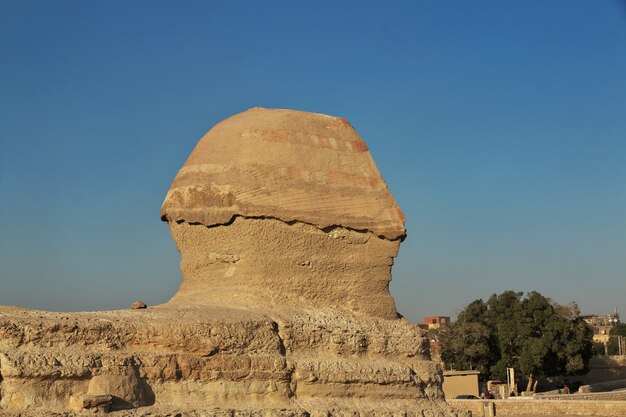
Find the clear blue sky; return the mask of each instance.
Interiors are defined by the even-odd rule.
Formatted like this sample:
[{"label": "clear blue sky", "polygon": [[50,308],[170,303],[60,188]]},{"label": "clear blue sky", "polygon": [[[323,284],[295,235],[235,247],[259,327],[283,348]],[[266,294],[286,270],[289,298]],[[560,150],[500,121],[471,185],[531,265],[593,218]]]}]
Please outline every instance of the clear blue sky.
[{"label": "clear blue sky", "polygon": [[617,306],[626,320],[626,5],[619,1],[406,1],[384,6],[383,2],[204,1],[194,2],[120,1],[0,1],[0,304],[55,310],[125,309],[136,298],[153,305],[167,300],[179,286],[178,254],[158,211],[172,179],[199,138],[221,119],[254,106],[299,109],[349,118],[366,142],[407,219],[408,236],[395,263],[391,288],[400,312],[413,321],[432,314],[453,315],[470,301],[507,290],[538,291],[564,304],[575,299],[586,313],[607,313]]}]

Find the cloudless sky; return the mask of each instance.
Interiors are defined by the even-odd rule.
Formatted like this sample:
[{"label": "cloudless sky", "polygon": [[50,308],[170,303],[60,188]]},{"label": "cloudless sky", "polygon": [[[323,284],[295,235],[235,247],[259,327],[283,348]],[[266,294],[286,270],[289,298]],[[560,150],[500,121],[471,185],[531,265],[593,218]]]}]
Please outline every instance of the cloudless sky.
[{"label": "cloudless sky", "polygon": [[299,109],[348,118],[368,145],[377,164],[407,218],[408,236],[394,265],[391,290],[403,315],[416,322],[426,315],[455,315],[466,303],[509,289],[540,292],[561,303],[577,301],[584,313],[606,314],[617,307],[626,320],[626,4],[622,1],[569,0],[508,2],[496,1],[317,2],[269,1],[0,1],[0,304],[69,311],[126,308],[136,298],[153,305],[167,301],[180,284],[179,256],[158,211],[172,180],[199,138],[218,121],[254,106]]}]

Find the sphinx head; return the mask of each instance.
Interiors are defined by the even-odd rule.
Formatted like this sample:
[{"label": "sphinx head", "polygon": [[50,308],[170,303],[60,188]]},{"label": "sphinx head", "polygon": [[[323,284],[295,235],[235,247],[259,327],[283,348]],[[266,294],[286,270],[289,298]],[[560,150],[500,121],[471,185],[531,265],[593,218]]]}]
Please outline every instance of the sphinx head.
[{"label": "sphinx head", "polygon": [[221,304],[278,308],[286,304],[341,307],[380,317],[395,318],[397,314],[388,288],[393,260],[405,235],[404,218],[378,170],[364,142],[345,119],[300,111],[254,108],[229,118],[214,126],[199,142],[175,178],[161,209],[161,218],[169,223],[172,235],[181,254],[182,285],[170,304]]}]

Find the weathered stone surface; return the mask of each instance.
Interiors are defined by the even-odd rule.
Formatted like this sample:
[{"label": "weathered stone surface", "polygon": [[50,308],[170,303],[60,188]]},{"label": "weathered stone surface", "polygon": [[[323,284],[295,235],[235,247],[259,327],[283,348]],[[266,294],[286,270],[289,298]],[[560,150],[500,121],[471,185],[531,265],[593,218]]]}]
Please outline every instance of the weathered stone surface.
[{"label": "weathered stone surface", "polygon": [[143,309],[147,308],[147,306],[143,301],[137,300],[131,304],[131,309]]},{"label": "weathered stone surface", "polygon": [[119,409],[133,408],[140,406],[150,405],[154,403],[154,394],[148,384],[140,378],[137,366],[126,366],[110,372],[95,375],[90,379],[87,394],[96,395],[108,395],[112,396],[112,408]]},{"label": "weathered stone surface", "polygon": [[[193,308],[161,307],[147,310],[139,316],[130,311],[83,313],[58,313],[0,309],[0,372],[2,376],[0,410],[10,412],[38,410],[61,411],[71,408],[72,398],[87,394],[111,395],[132,404],[151,404],[144,410],[156,410],[154,415],[174,409],[205,409],[210,416],[222,409],[245,410],[287,410],[294,416],[305,412],[319,416],[333,410],[333,415],[368,410],[373,413],[428,410],[438,410],[434,416],[449,415],[440,391],[441,373],[437,365],[428,360],[419,329],[402,319],[389,320],[359,315],[333,308],[284,310],[280,313],[260,310],[231,308],[224,306]],[[138,372],[129,379],[127,372]]]},{"label": "weathered stone surface", "polygon": [[282,305],[288,303],[337,306],[389,319],[397,317],[395,303],[388,290],[393,261],[405,233],[403,216],[374,163],[365,143],[345,119],[297,111],[254,108],[220,122],[202,138],[175,178],[161,210],[162,218],[169,222],[172,235],[181,254],[182,286],[171,302],[180,305],[199,304]]},{"label": "weathered stone surface", "polygon": [[456,415],[443,400],[441,368],[429,360],[420,328],[398,317],[388,288],[393,260],[405,235],[403,217],[360,138],[345,119],[294,111],[253,109],[219,123],[199,143],[175,179],[161,210],[181,254],[182,287],[169,303],[137,312],[132,310],[84,313],[55,313],[0,307],[0,411],[5,415],[73,415],[71,410],[104,409],[109,405],[119,416],[428,416],[439,417]]},{"label": "weathered stone surface", "polygon": [[[257,387],[286,380],[285,360],[281,358],[275,326],[265,318],[220,308],[199,311],[191,310],[150,309],[140,316],[129,310],[104,313],[74,313],[70,314],[22,311],[0,311],[0,372],[3,376],[1,408],[8,411],[43,408],[62,410],[67,404],[71,395],[97,391],[105,384],[103,391],[122,397],[128,397],[115,388],[116,383],[101,384],[102,376],[111,381],[111,375],[123,375],[128,369],[137,369],[141,380],[145,381],[156,395],[159,406],[196,404],[203,409],[224,406],[246,405],[246,394],[254,398]],[[136,382],[130,382],[120,391],[132,393]],[[269,395],[267,405],[272,403]]]},{"label": "weathered stone surface", "polygon": [[[351,310],[389,319],[397,317],[394,301],[388,290],[391,274],[391,268],[398,249],[399,241],[390,241],[371,234],[337,227],[324,231],[312,225],[296,222],[291,225],[275,219],[236,218],[230,225],[213,227],[171,222],[170,229],[181,255],[181,271],[184,279],[179,291],[170,303],[177,305],[211,305],[222,303],[229,305],[282,307],[286,305],[341,306]],[[267,242],[281,242],[276,245]]]},{"label": "weathered stone surface", "polygon": [[211,226],[229,223],[235,216],[276,218],[286,222],[295,221],[312,224],[320,228],[336,226],[357,230],[365,230],[392,240],[405,237],[404,218],[375,165],[366,145],[346,119],[292,110],[254,108],[229,118],[214,126],[199,142],[175,178],[161,209],[161,217],[167,221],[195,223]]},{"label": "weathered stone surface", "polygon": [[69,405],[70,409],[78,411],[85,409],[95,409],[99,411],[106,412],[110,411],[111,406],[114,398],[110,395],[81,394],[77,396],[70,396],[70,400]]}]

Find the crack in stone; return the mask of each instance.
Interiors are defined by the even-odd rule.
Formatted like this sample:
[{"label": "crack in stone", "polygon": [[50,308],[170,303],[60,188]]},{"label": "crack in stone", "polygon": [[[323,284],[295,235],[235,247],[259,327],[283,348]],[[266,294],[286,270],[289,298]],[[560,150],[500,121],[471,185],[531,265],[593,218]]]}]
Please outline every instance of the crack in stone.
[{"label": "crack in stone", "polygon": [[[238,214],[234,214],[229,221],[222,223],[218,223],[207,225],[200,222],[189,222],[183,219],[176,220],[176,224],[185,223],[192,225],[202,225],[208,228],[211,228],[231,225],[239,218],[245,219],[268,220],[276,220],[288,225],[303,224],[315,227],[316,228],[327,234],[339,228],[363,234],[369,234],[381,239],[382,239],[392,242],[399,241],[403,242],[406,237],[406,233],[396,238],[391,239],[383,235],[377,234],[367,229],[360,229],[342,225],[340,224],[333,224],[325,226],[320,226],[316,224],[299,220],[286,220],[277,217],[264,215],[265,216],[251,216]],[[170,221],[166,214],[160,217],[162,221],[166,222]]]}]

